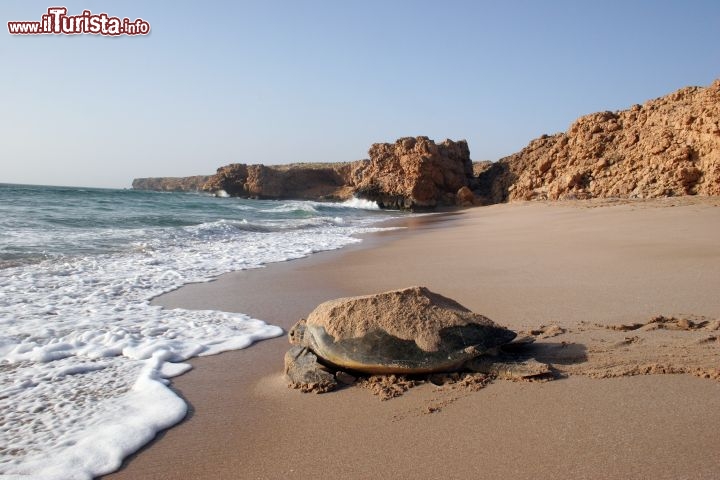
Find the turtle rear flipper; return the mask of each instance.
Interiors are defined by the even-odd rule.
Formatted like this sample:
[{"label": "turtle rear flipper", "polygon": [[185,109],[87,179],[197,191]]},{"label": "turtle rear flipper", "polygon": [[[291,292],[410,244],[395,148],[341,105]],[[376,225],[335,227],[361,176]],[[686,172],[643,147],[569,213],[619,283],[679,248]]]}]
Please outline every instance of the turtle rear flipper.
[{"label": "turtle rear flipper", "polygon": [[551,366],[533,359],[521,360],[496,357],[481,356],[470,360],[465,364],[465,368],[471,371],[492,375],[498,378],[510,380],[528,380],[550,378],[554,376],[554,372]]},{"label": "turtle rear flipper", "polygon": [[293,346],[285,355],[284,361],[285,365],[285,374],[290,383],[289,386],[293,388],[299,389],[303,392],[325,393],[334,390],[337,386],[337,382],[334,375],[327,371],[317,360],[317,356],[306,347],[297,346]]}]

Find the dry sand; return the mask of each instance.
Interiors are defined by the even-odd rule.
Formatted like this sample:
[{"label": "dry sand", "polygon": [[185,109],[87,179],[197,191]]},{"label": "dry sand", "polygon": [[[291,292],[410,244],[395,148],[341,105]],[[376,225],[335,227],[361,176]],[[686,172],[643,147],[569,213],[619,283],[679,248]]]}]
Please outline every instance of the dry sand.
[{"label": "dry sand", "polygon": [[536,335],[537,355],[554,362],[568,377],[544,383],[462,381],[438,386],[426,382],[386,402],[357,385],[319,396],[288,389],[281,375],[286,338],[264,341],[242,351],[194,360],[194,370],[174,380],[175,389],[191,404],[191,416],[130,459],[111,479],[435,478],[596,478],[711,479],[720,476],[720,341],[720,202],[710,199],[666,199],[652,202],[600,203],[515,204],[476,208],[457,214],[410,220],[407,230],[373,235],[358,246],[257,270],[228,274],[211,283],[187,286],[157,300],[166,307],[209,308],[243,312],[287,328],[322,301],[342,296],[367,294],[422,284],[505,326]]}]

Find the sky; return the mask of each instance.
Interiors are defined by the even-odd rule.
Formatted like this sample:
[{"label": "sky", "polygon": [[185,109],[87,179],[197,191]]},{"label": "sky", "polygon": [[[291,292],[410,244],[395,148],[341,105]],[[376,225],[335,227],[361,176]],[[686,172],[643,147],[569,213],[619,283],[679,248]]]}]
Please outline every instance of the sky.
[{"label": "sky", "polygon": [[[393,142],[399,137],[425,135],[436,141],[467,139],[473,160],[496,160],[520,150],[536,137],[566,130],[577,117],[597,111],[624,109],[690,85],[707,86],[720,76],[720,0],[606,0],[402,1],[273,0],[259,1],[69,1],[3,0],[0,6],[0,183],[15,183],[128,188],[135,177],[206,175],[229,163],[335,162],[363,159],[374,142]],[[71,16],[87,11],[148,21],[151,34],[113,37],[98,35],[10,35],[7,21],[39,21],[49,7],[65,6]]]}]

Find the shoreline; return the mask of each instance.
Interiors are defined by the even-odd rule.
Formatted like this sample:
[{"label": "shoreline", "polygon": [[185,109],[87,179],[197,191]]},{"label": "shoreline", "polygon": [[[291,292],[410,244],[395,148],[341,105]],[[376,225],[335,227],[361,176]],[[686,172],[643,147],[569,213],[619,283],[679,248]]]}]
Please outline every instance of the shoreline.
[{"label": "shoreline", "polygon": [[[276,478],[289,475],[331,478],[340,471],[349,478],[364,478],[377,471],[396,478],[469,475],[492,478],[512,472],[519,478],[713,477],[720,463],[710,455],[720,447],[720,435],[709,427],[720,420],[720,383],[684,375],[657,375],[599,380],[575,376],[546,384],[497,382],[478,392],[447,394],[425,384],[385,403],[355,386],[325,395],[305,395],[287,388],[282,378],[282,356],[288,345],[285,336],[260,342],[247,349],[191,360],[194,370],[173,379],[173,387],[190,405],[189,417],[126,460],[121,470],[102,478]],[[435,217],[440,222],[420,222],[412,228],[365,235],[362,243],[256,269],[226,274],[211,283],[188,285],[152,301],[167,307],[208,308],[242,312],[286,329],[322,301],[341,296],[372,293],[421,283],[510,328],[521,329],[552,323],[571,329],[585,322],[619,323],[647,319],[648,315],[690,313],[720,318],[720,305],[713,295],[720,283],[720,251],[709,243],[720,228],[717,201],[684,200],[671,209],[672,201],[642,202],[588,209],[580,202],[561,205],[517,204],[483,207]],[[423,408],[438,397],[450,403],[433,416],[421,413]]]}]

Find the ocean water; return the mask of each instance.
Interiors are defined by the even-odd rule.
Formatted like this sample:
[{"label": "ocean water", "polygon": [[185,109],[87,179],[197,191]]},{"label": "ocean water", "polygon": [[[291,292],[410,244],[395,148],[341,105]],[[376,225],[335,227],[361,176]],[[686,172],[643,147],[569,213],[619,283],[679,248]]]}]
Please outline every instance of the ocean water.
[{"label": "ocean water", "polygon": [[153,297],[192,282],[207,281],[223,273],[303,257],[318,251],[336,249],[361,240],[353,235],[379,229],[373,225],[398,213],[382,211],[368,202],[355,200],[341,204],[292,201],[266,201],[219,198],[197,194],[0,184],[0,478],[65,479],[88,479],[117,469],[124,458],[152,439],[158,431],[179,422],[185,416],[187,404],[168,388],[169,379],[190,369],[185,359],[247,347],[256,341],[282,335],[282,329],[246,315],[215,311],[166,310],[148,303]]}]

